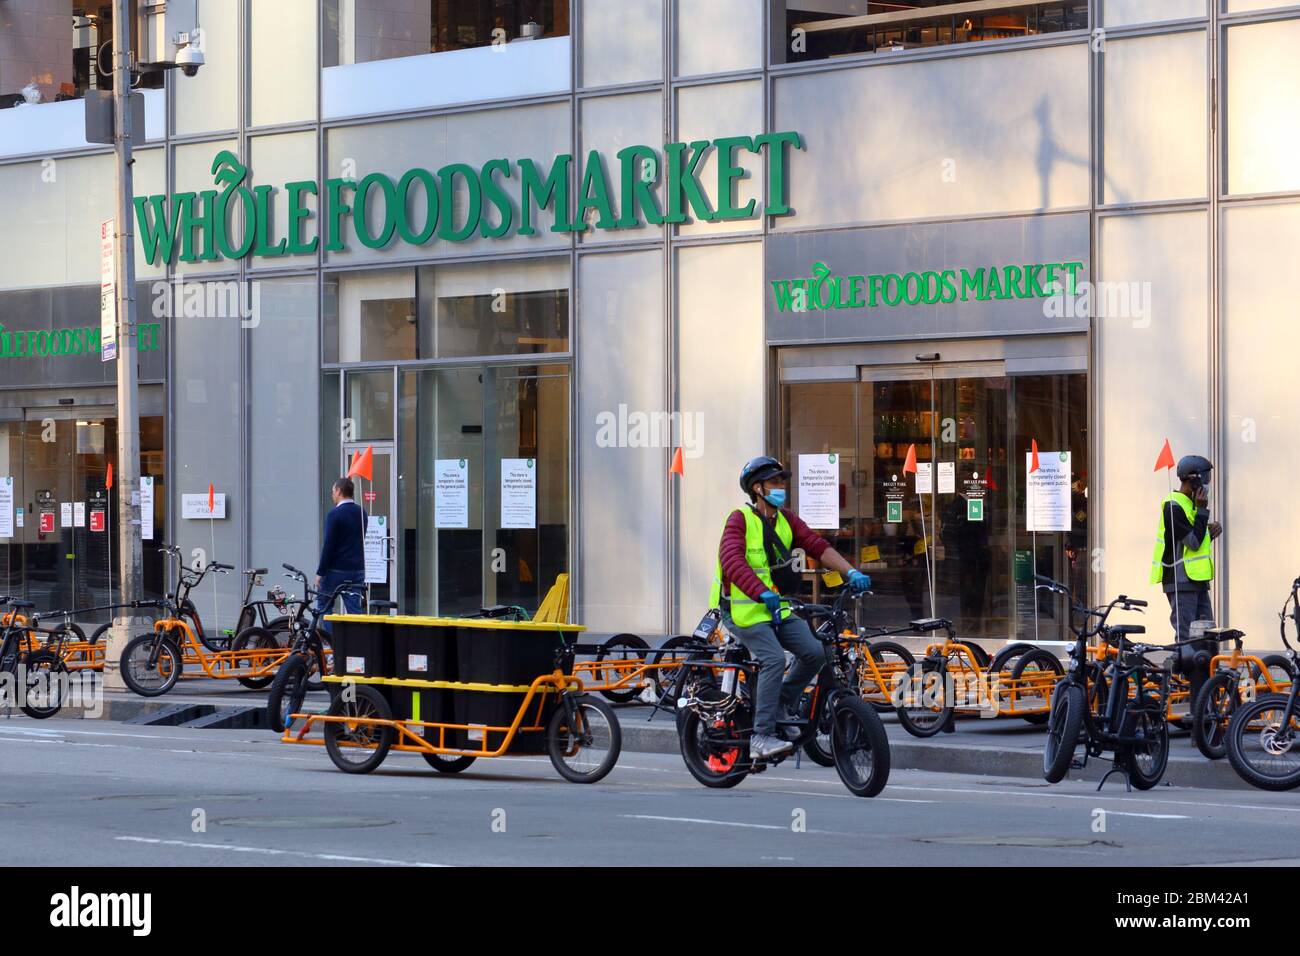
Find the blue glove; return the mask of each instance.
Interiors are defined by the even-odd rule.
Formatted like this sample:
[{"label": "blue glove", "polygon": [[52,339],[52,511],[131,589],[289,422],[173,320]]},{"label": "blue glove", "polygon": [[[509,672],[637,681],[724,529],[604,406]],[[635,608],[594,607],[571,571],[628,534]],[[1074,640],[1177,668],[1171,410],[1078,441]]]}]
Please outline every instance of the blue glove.
[{"label": "blue glove", "polygon": [[849,587],[857,593],[871,589],[871,580],[870,576],[858,570],[853,570],[849,572],[847,580]]},{"label": "blue glove", "polygon": [[775,614],[779,611],[781,603],[781,596],[772,590],[765,590],[761,595],[761,600],[771,614]]}]

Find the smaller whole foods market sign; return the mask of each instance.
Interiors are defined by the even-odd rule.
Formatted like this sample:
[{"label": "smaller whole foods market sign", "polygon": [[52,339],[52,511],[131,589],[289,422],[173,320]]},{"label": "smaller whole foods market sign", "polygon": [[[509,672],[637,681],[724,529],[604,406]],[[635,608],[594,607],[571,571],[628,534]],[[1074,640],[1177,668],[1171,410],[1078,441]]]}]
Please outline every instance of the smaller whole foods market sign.
[{"label": "smaller whole foods market sign", "polygon": [[[618,151],[611,162],[597,150],[589,151],[579,172],[572,155],[561,154],[545,170],[532,159],[492,159],[478,167],[456,162],[434,171],[417,167],[396,178],[377,171],[359,179],[331,178],[321,187],[312,180],[284,184],[288,214],[281,230],[273,222],[272,212],[277,186],[251,184],[250,171],[231,151],[218,152],[211,166],[214,189],[135,198],[134,205],[145,256],[151,264],[281,257],[347,250],[352,239],[373,250],[395,241],[418,247],[437,239],[452,242],[537,234],[536,213],[549,209],[555,218],[548,231],[558,233],[631,229],[651,225],[750,219],[759,215],[755,199],[739,205],[735,197],[738,182],[747,176],[741,160],[747,154],[767,157],[769,174],[763,212],[769,217],[787,216],[787,161],[789,149],[802,149],[802,138],[793,130],[756,135],[664,144],[662,150],[636,144]],[[710,204],[701,173],[708,157],[715,156],[714,204]],[[319,218],[311,207],[314,200],[321,207]],[[655,192],[662,185],[664,207]],[[578,183],[576,195],[571,196],[571,181]],[[242,220],[242,232],[234,227],[236,217]]]}]

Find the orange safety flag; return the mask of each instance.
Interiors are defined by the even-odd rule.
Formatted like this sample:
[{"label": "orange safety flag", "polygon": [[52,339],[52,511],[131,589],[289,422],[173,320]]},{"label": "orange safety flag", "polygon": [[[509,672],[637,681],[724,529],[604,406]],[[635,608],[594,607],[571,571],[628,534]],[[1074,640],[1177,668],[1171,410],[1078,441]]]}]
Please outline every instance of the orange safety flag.
[{"label": "orange safety flag", "polygon": [[208,507],[211,516],[215,513],[215,491],[214,484],[210,483],[208,491]]},{"label": "orange safety flag", "polygon": [[917,473],[917,463],[916,448],[915,444],[911,444],[908,449],[902,471],[904,474],[909,473]]},{"label": "orange safety flag", "polygon": [[1040,469],[1039,452],[1036,439],[1031,439],[1031,457],[1029,471],[1031,474]]},{"label": "orange safety flag", "polygon": [[373,446],[368,446],[365,450],[355,456],[346,477],[350,478],[359,476],[369,481],[373,481]]},{"label": "orange safety flag", "polygon": [[669,470],[669,474],[675,474],[684,477],[684,470],[683,451],[679,446],[675,451],[672,463]]},{"label": "orange safety flag", "polygon": [[112,462],[107,463],[106,482],[106,488],[109,489],[113,488],[114,471]]},{"label": "orange safety flag", "polygon": [[1158,471],[1162,469],[1171,469],[1177,466],[1170,446],[1169,440],[1166,439],[1154,467],[1153,471]]}]

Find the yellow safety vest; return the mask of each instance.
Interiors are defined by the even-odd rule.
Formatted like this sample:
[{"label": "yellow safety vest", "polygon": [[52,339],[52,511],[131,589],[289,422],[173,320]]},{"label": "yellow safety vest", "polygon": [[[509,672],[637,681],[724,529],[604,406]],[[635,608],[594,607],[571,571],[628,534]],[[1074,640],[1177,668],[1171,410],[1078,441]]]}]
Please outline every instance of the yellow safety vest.
[{"label": "yellow safety vest", "polygon": [[[747,562],[768,590],[777,591],[772,582],[768,558],[764,541],[762,520],[752,508],[739,509],[745,518],[746,526],[745,542]],[[731,619],[739,627],[749,627],[772,619],[772,615],[761,601],[754,601],[732,581],[729,594]],[[779,539],[788,550],[792,546],[793,532],[783,512],[778,510],[774,528]],[[710,596],[710,607],[718,607],[721,601],[722,569],[719,555],[715,560],[715,573]]]},{"label": "yellow safety vest", "polygon": [[1184,566],[1188,579],[1195,581],[1211,581],[1214,574],[1211,537],[1208,529],[1199,547],[1195,549],[1182,545],[1182,557],[1167,566],[1163,561],[1166,531],[1166,510],[1171,502],[1175,502],[1181,507],[1189,522],[1194,522],[1196,507],[1190,498],[1180,492],[1172,492],[1162,503],[1149,580],[1152,585],[1162,583],[1165,568],[1174,567],[1181,562]]}]

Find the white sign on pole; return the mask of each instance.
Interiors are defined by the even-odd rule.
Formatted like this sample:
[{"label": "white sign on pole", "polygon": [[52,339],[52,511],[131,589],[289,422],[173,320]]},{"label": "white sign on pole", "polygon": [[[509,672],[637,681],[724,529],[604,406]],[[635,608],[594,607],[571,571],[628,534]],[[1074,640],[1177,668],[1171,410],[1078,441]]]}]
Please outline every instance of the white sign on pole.
[{"label": "white sign on pole", "polygon": [[214,507],[210,512],[208,504],[208,493],[198,494],[182,494],[182,519],[226,519],[226,493],[214,493]]},{"label": "white sign on pole", "polygon": [[916,465],[915,482],[915,494],[922,495],[932,493],[933,481],[932,464],[928,462],[918,462]]},{"label": "white sign on pole", "polygon": [[73,506],[71,502],[60,502],[60,515],[61,519],[60,524],[60,528],[71,528],[73,525]]},{"label": "white sign on pole", "polygon": [[505,529],[536,529],[536,463],[534,459],[501,459],[501,503],[500,528]]},{"label": "white sign on pole", "polygon": [[0,478],[0,538],[12,538],[14,534],[14,488],[12,475]]},{"label": "white sign on pole", "polygon": [[117,332],[115,220],[111,219],[100,222],[101,260],[101,323],[100,338],[102,351],[101,360],[106,362],[115,360],[117,355],[116,330]]},{"label": "white sign on pole", "polygon": [[154,478],[150,476],[141,476],[140,483],[139,503],[141,518],[141,530],[142,540],[152,540],[154,536]]},{"label": "white sign on pole", "polygon": [[838,456],[834,453],[824,454],[802,454],[798,455],[799,516],[811,529],[838,529],[840,525],[839,502],[839,471]]},{"label": "white sign on pole", "polygon": [[1071,473],[1071,452],[1045,452],[1039,451],[1039,469],[1029,473],[1033,453],[1026,453],[1026,530],[1033,532],[1071,531],[1072,524],[1071,493],[1070,483]]},{"label": "white sign on pole", "polygon": [[366,584],[387,584],[388,577],[387,517],[371,515],[367,521],[364,539],[365,580]]},{"label": "white sign on pole", "polygon": [[441,529],[468,529],[468,463],[466,458],[455,459],[439,459],[435,461],[435,498],[434,505],[435,527]]},{"label": "white sign on pole", "polygon": [[955,493],[955,462],[939,462],[937,468],[937,482],[938,486],[937,490],[939,494],[951,494]]},{"label": "white sign on pole", "polygon": [[78,528],[82,528],[86,527],[86,502],[74,502],[74,527]]},{"label": "white sign on pole", "polygon": [[15,524],[17,528],[23,528],[25,524],[25,509],[20,507],[15,510]]}]

